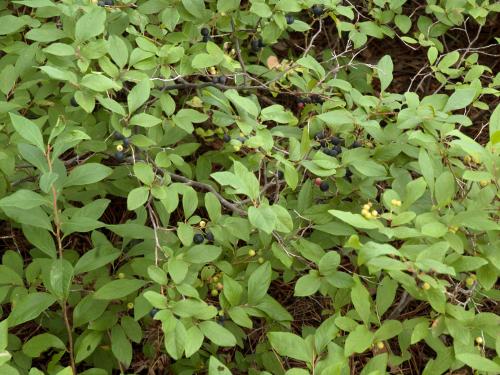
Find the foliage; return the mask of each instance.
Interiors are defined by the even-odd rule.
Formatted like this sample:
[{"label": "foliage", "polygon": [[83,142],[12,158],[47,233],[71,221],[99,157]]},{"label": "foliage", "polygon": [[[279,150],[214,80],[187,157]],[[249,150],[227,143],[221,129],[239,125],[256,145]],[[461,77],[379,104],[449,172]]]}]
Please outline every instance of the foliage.
[{"label": "foliage", "polygon": [[[469,367],[481,373],[500,373],[500,318],[494,311],[500,297],[496,285],[500,269],[499,204],[500,76],[487,62],[499,39],[476,45],[483,29],[494,28],[500,4],[481,0],[429,0],[418,6],[404,0],[376,0],[368,2],[290,0],[270,1],[133,0],[113,1],[67,0],[0,0],[0,210],[3,246],[0,268],[0,374],[102,375],[114,373],[232,374],[371,374],[400,373],[413,366],[413,373],[438,374]],[[375,59],[363,53],[382,43],[398,43],[398,47],[425,60],[404,89],[400,81],[397,49],[389,49]],[[452,47],[458,32],[468,38],[465,48]]]}]

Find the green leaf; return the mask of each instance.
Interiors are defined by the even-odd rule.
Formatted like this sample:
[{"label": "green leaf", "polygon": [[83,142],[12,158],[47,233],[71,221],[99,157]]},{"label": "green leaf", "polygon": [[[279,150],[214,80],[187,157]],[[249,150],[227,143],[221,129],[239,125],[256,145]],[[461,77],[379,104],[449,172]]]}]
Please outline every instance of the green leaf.
[{"label": "green leaf", "polygon": [[87,330],[76,340],[75,346],[75,362],[78,363],[82,361],[92,354],[95,350],[100,342],[104,333],[99,331]]},{"label": "green leaf", "polygon": [[226,274],[225,273],[223,277],[224,283],[223,283],[224,287],[223,291],[224,295],[232,306],[237,306],[241,299],[243,291],[243,287],[236,281]]},{"label": "green leaf", "polygon": [[276,223],[277,218],[275,212],[271,206],[261,206],[257,207],[251,206],[248,210],[248,217],[251,224],[255,227],[269,234],[274,230]]},{"label": "green leaf", "polygon": [[52,347],[61,350],[65,350],[65,344],[61,340],[61,339],[54,335],[49,333],[44,333],[35,336],[31,338],[23,344],[22,349],[23,353],[32,358],[40,357],[41,353],[42,353]]},{"label": "green leaf", "polygon": [[201,330],[197,326],[193,326],[186,331],[185,350],[185,354],[187,358],[188,358],[195,354],[200,349],[202,345],[204,340],[204,336]]},{"label": "green leaf", "polygon": [[221,362],[215,357],[211,356],[209,360],[209,370],[208,375],[232,375],[231,371]]},{"label": "green leaf", "polygon": [[490,139],[491,140],[493,144],[499,143],[500,141],[500,105],[497,105],[492,113],[490,117],[489,125],[489,129]]},{"label": "green leaf", "polygon": [[127,63],[128,59],[128,49],[126,44],[123,39],[116,35],[110,35],[107,45],[107,50],[109,54],[115,63],[122,69]]},{"label": "green leaf", "polygon": [[127,367],[130,365],[132,358],[132,346],[125,333],[122,327],[116,324],[111,331],[111,346],[112,352],[117,359],[123,364]]},{"label": "green leaf", "polygon": [[37,147],[45,154],[45,148],[43,139],[42,134],[39,128],[36,124],[29,120],[23,117],[13,113],[9,113],[12,124],[17,133],[28,142],[33,145]]},{"label": "green leaf", "polygon": [[150,93],[150,84],[148,80],[143,80],[138,83],[129,93],[127,97],[127,101],[130,115],[134,112],[140,107],[149,99]]},{"label": "green leaf", "polygon": [[376,229],[381,227],[381,224],[374,220],[367,220],[362,216],[358,214],[353,214],[349,212],[342,211],[336,210],[329,210],[328,212],[332,215],[343,221],[356,228],[363,229]]},{"label": "green leaf", "polygon": [[23,280],[19,275],[19,274],[6,265],[0,264],[0,285],[12,285],[23,286],[24,284]]},{"label": "green leaf", "polygon": [[13,327],[37,318],[40,314],[56,302],[56,298],[48,293],[40,292],[36,293],[32,293],[25,295],[18,300],[11,312],[8,319],[9,323],[9,327]]},{"label": "green leaf", "polygon": [[93,295],[94,298],[100,300],[108,300],[119,299],[129,295],[133,293],[145,285],[146,283],[145,281],[136,279],[117,279],[119,280],[114,280],[107,283],[97,290]]},{"label": "green leaf", "polygon": [[289,357],[303,362],[312,363],[313,356],[309,347],[305,340],[298,336],[294,334],[287,332],[269,332],[267,335],[272,347],[276,352],[282,356]]},{"label": "green leaf", "polygon": [[361,282],[359,277],[354,277],[354,285],[351,290],[351,300],[354,306],[356,311],[361,318],[365,324],[369,324],[371,312],[371,298],[369,292]]},{"label": "green leaf", "polygon": [[88,74],[83,77],[81,81],[81,85],[90,89],[98,92],[102,92],[113,89],[118,90],[122,87],[113,80],[101,74],[91,73],[93,74]]},{"label": "green leaf", "polygon": [[139,187],[130,191],[127,197],[127,209],[131,211],[136,209],[144,205],[148,199],[149,195],[149,188],[145,187]]},{"label": "green leaf", "polygon": [[476,90],[472,88],[465,88],[463,89],[458,89],[451,95],[446,104],[443,110],[444,112],[448,112],[464,108],[471,104],[474,99],[476,95]]},{"label": "green leaf", "polygon": [[380,59],[377,65],[377,72],[381,85],[381,92],[385,91],[388,86],[389,86],[393,79],[393,63],[390,55],[386,55]]},{"label": "green leaf", "polygon": [[456,354],[456,358],[472,368],[480,371],[484,371],[494,373],[500,373],[500,365],[497,363],[491,360],[474,353],[460,353]]},{"label": "green leaf", "polygon": [[321,278],[316,274],[311,273],[301,277],[297,281],[295,287],[294,296],[302,297],[305,296],[309,296],[317,292],[321,285]]},{"label": "green leaf", "polygon": [[65,187],[73,186],[86,185],[92,184],[100,181],[109,176],[113,171],[112,169],[104,165],[96,163],[87,163],[82,165],[81,165],[74,168],[69,175],[64,184]]},{"label": "green leaf", "polygon": [[48,199],[39,194],[29,190],[21,189],[10,195],[1,199],[0,200],[0,208],[7,208],[11,207],[20,208],[24,210],[28,210],[44,205],[48,205],[49,202]]},{"label": "green leaf", "polygon": [[227,347],[231,347],[236,345],[236,339],[232,333],[227,329],[216,323],[212,321],[204,321],[199,324],[199,327],[202,333],[211,341],[215,344],[219,346]]},{"label": "green leaf", "polygon": [[248,280],[248,300],[249,304],[254,305],[258,304],[265,296],[270,285],[272,272],[270,262],[266,262],[258,267],[251,275]]},{"label": "green leaf", "polygon": [[347,357],[354,353],[362,353],[369,348],[372,343],[373,339],[374,333],[369,330],[366,326],[362,325],[358,325],[348,336],[345,342],[344,355]]},{"label": "green leaf", "polygon": [[106,19],[106,11],[101,7],[94,7],[89,13],[85,14],[81,17],[78,20],[75,27],[75,36],[76,40],[80,43],[88,40],[103,33]]}]

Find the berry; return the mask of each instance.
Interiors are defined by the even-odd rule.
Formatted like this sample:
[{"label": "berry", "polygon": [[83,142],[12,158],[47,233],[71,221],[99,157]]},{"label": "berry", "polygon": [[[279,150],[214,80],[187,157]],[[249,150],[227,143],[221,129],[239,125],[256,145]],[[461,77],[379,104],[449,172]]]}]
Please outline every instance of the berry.
[{"label": "berry", "polygon": [[130,141],[129,138],[123,138],[123,145],[124,147],[128,147],[130,145]]},{"label": "berry", "polygon": [[261,48],[260,42],[259,44],[260,38],[259,40],[255,39],[254,38],[251,42],[251,50],[254,52],[259,52]]},{"label": "berry", "polygon": [[223,76],[221,76],[218,78],[218,82],[223,85],[225,85],[227,81],[227,77]]},{"label": "berry", "polygon": [[241,146],[237,145],[234,145],[233,148],[234,151],[237,152],[241,150]]},{"label": "berry", "polygon": [[106,6],[110,6],[114,5],[114,4],[113,0],[104,0],[104,2]]},{"label": "berry", "polygon": [[256,255],[256,251],[252,249],[251,248],[248,252],[248,254],[250,257],[254,257]]},{"label": "berry", "polygon": [[265,44],[264,44],[262,39],[260,38],[258,41],[258,46],[261,48],[265,46]]},{"label": "berry", "polygon": [[300,101],[297,103],[297,107],[300,111],[301,110],[303,109],[305,105],[304,102]]},{"label": "berry", "polygon": [[211,37],[208,35],[204,36],[203,36],[202,40],[203,42],[207,42],[211,40]]},{"label": "berry", "polygon": [[290,25],[294,23],[294,18],[291,14],[288,14],[284,17],[286,18],[286,22],[289,26]]},{"label": "berry", "polygon": [[116,146],[116,150],[119,152],[122,152],[124,148],[123,149],[123,145],[120,144]]},{"label": "berry", "polygon": [[324,102],[322,98],[318,95],[312,95],[311,98],[310,97],[312,103],[322,104]]},{"label": "berry", "polygon": [[123,140],[124,138],[124,136],[120,133],[115,131],[114,134],[114,139],[119,140]]},{"label": "berry", "polygon": [[333,135],[330,139],[330,142],[334,145],[341,145],[342,143],[342,139],[338,137],[334,136]]},{"label": "berry", "polygon": [[481,180],[480,182],[480,186],[483,187],[485,187],[489,185],[490,184],[490,180]]},{"label": "berry", "polygon": [[199,222],[200,229],[201,228],[205,228],[206,224],[207,223],[203,220]]},{"label": "berry", "polygon": [[342,153],[342,149],[340,145],[335,145],[333,148],[333,150],[337,153],[335,154],[339,154]]},{"label": "berry", "polygon": [[356,141],[353,142],[350,147],[351,149],[358,148],[362,146],[362,143],[361,142],[356,140]]},{"label": "berry", "polygon": [[130,301],[127,305],[127,309],[129,309],[130,310],[134,308],[134,304],[131,302]]},{"label": "berry", "polygon": [[102,6],[101,7],[105,6],[105,1],[103,0],[99,0],[98,2],[98,6]]},{"label": "berry", "polygon": [[201,35],[204,36],[208,36],[210,34],[210,30],[206,27],[203,27],[200,31]]},{"label": "berry", "polygon": [[224,287],[222,283],[221,284],[220,282],[216,284],[216,289],[220,291],[223,290]]},{"label": "berry", "polygon": [[383,342],[379,342],[376,344],[378,349],[384,349],[384,347],[385,347]]},{"label": "berry", "polygon": [[118,274],[118,278],[120,279],[124,279],[125,278],[125,274],[121,272]]},{"label": "berry", "polygon": [[264,258],[260,257],[258,259],[258,263],[263,264],[265,262]]},{"label": "berry", "polygon": [[312,6],[311,10],[313,14],[317,17],[321,16],[323,14],[324,10],[322,5],[316,4]]},{"label": "berry", "polygon": [[425,282],[424,282],[422,286],[422,289],[427,290],[429,290],[431,287],[429,283]]},{"label": "berry", "polygon": [[283,171],[279,170],[278,169],[277,174],[278,179],[282,179],[284,178],[284,174]]},{"label": "berry", "polygon": [[231,137],[227,134],[224,134],[223,139],[224,143],[225,141],[226,143],[231,141]]},{"label": "berry", "polygon": [[476,343],[479,345],[483,344],[484,341],[482,337],[479,336],[475,338]]},{"label": "berry", "polygon": [[317,140],[321,140],[325,138],[326,136],[324,132],[323,131],[319,131],[321,132],[317,132],[314,136],[314,139]]},{"label": "berry", "polygon": [[73,96],[70,100],[70,103],[72,107],[78,107],[78,104],[75,98]]},{"label": "berry", "polygon": [[317,177],[314,182],[316,186],[320,186],[322,182],[322,181],[320,177]]},{"label": "berry", "polygon": [[149,313],[150,317],[154,318],[154,317],[156,314],[157,312],[158,314],[159,310],[160,309],[154,308],[152,309],[151,309]]},{"label": "berry", "polygon": [[321,182],[321,183],[319,187],[321,191],[325,192],[329,190],[329,184],[325,181]]},{"label": "berry", "polygon": [[212,232],[207,232],[205,235],[205,239],[210,242],[213,242],[214,240],[214,236]]},{"label": "berry", "polygon": [[196,234],[195,234],[193,238],[193,242],[196,244],[200,244],[204,242],[204,238],[202,234],[198,233]]},{"label": "berry", "polygon": [[466,285],[469,287],[472,287],[474,285],[475,281],[475,279],[471,277],[467,277],[465,281],[466,281]]},{"label": "berry", "polygon": [[211,295],[214,297],[218,296],[219,292],[217,289],[212,289],[211,291]]},{"label": "berry", "polygon": [[214,76],[213,78],[212,76],[212,83],[214,84],[218,84],[219,82],[219,77]]},{"label": "berry", "polygon": [[116,153],[115,151],[114,158],[119,161],[123,161],[125,159],[125,155],[124,152],[120,151],[117,151]]}]

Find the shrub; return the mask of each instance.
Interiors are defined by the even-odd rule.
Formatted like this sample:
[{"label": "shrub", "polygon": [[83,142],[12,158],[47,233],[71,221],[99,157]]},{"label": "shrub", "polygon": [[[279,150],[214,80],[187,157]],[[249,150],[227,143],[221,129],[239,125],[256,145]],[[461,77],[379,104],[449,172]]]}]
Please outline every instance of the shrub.
[{"label": "shrub", "polygon": [[498,4],[477,0],[412,2],[393,0],[366,2],[259,1],[145,0],[101,1],[79,0],[21,0],[0,2],[0,202],[2,254],[0,269],[0,374],[102,375],[115,373],[184,374],[320,374],[451,373],[459,369],[500,374],[500,340],[497,279],[500,269],[499,205],[500,79],[498,72]]}]

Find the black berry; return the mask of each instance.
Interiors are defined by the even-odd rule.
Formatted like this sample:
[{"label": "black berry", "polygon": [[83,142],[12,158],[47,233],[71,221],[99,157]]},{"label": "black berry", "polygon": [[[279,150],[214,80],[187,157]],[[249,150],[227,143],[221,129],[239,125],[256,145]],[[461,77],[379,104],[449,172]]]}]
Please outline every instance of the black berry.
[{"label": "black berry", "polygon": [[123,145],[124,147],[128,147],[130,145],[130,141],[129,138],[125,138],[124,136],[123,141]]},{"label": "black berry", "polygon": [[337,153],[335,154],[339,154],[342,153],[342,149],[340,145],[335,145],[333,148],[333,150]]},{"label": "black berry", "polygon": [[219,77],[215,76],[213,77],[212,78],[212,83],[214,84],[218,84],[219,81]]},{"label": "black berry", "polygon": [[114,155],[115,159],[119,161],[123,161],[125,159],[125,155],[124,152],[120,151],[116,151]]},{"label": "black berry", "polygon": [[311,10],[314,15],[318,17],[322,15],[324,10],[322,5],[316,4],[312,6]]},{"label": "black berry", "polygon": [[112,0],[105,0],[104,2],[106,6],[110,6],[114,5],[114,1]]},{"label": "black berry", "polygon": [[211,40],[211,37],[209,35],[205,35],[204,37],[203,35],[203,42],[207,42]]},{"label": "black berry", "polygon": [[227,134],[224,134],[223,139],[224,143],[225,141],[226,143],[231,141],[231,137]]},{"label": "black berry", "polygon": [[206,232],[205,237],[206,240],[210,242],[213,242],[214,240],[214,236],[212,232]]},{"label": "black berry", "polygon": [[264,44],[262,39],[259,39],[258,42],[258,46],[261,48],[265,46],[265,44]]},{"label": "black berry", "polygon": [[294,17],[292,15],[288,14],[285,16],[287,24],[289,25],[293,23],[294,21]]},{"label": "black berry", "polygon": [[283,171],[279,170],[278,169],[277,174],[278,179],[282,179],[284,178],[284,174]]},{"label": "black berry", "polygon": [[123,140],[125,137],[120,133],[115,131],[114,134],[114,138],[117,140]]},{"label": "black berry", "polygon": [[314,136],[314,139],[317,140],[321,140],[325,138],[325,133],[323,131],[319,131],[321,132],[317,132]]},{"label": "black berry", "polygon": [[255,39],[251,41],[251,50],[254,52],[259,52],[261,48],[259,41],[261,40],[259,40]]},{"label": "black berry", "polygon": [[205,27],[203,27],[200,31],[202,36],[208,36],[210,33],[209,29]]},{"label": "black berry", "polygon": [[351,145],[351,147],[352,149],[361,147],[362,145],[362,143],[361,142],[356,140],[357,141],[354,141]]},{"label": "black berry", "polygon": [[195,234],[193,238],[193,242],[196,244],[200,244],[204,242],[204,236],[202,234],[198,233],[196,234]]},{"label": "black berry", "polygon": [[331,143],[334,145],[338,145],[342,144],[342,142],[341,138],[340,138],[333,136],[330,139]]},{"label": "black berry", "polygon": [[319,187],[321,191],[325,192],[329,190],[329,184],[325,181],[321,182],[321,183]]},{"label": "black berry", "polygon": [[225,85],[227,81],[227,77],[223,76],[221,76],[218,78],[218,82],[223,85]]},{"label": "black berry", "polygon": [[152,309],[151,309],[149,313],[150,317],[154,318],[154,317],[156,314],[157,312],[158,314],[159,310],[160,309],[154,308]]}]

